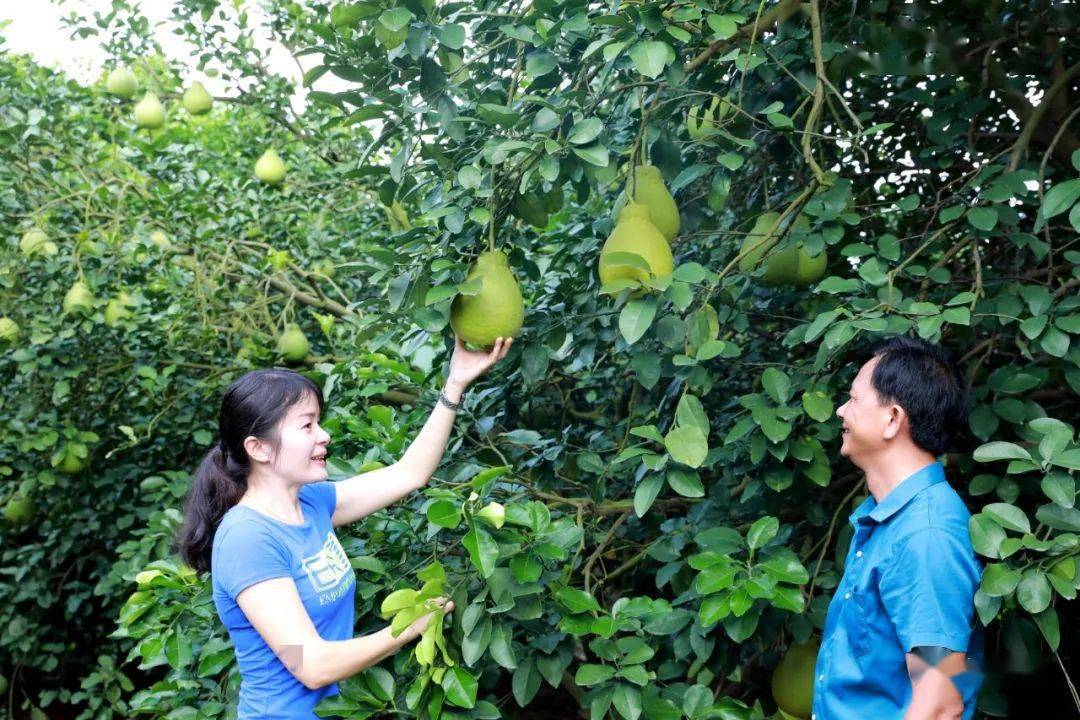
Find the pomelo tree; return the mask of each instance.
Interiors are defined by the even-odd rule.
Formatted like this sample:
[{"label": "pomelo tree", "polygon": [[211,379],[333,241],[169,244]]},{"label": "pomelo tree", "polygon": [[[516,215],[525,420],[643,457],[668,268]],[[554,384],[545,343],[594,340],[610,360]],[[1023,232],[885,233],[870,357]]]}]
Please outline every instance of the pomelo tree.
[{"label": "pomelo tree", "polygon": [[[111,12],[75,22],[73,32],[92,35],[168,107],[164,128],[135,130],[130,101],[76,85],[19,59],[4,58],[0,100],[5,212],[4,311],[23,329],[0,363],[19,403],[6,413],[0,460],[7,497],[35,497],[41,518],[33,526],[5,526],[0,624],[15,706],[73,703],[90,716],[226,717],[239,685],[228,641],[214,614],[207,582],[179,564],[169,547],[192,463],[211,441],[221,389],[245,369],[283,362],[276,337],[295,322],[312,345],[298,364],[324,386],[335,476],[394,461],[428,414],[446,355],[450,310],[475,256],[493,246],[505,254],[525,297],[525,325],[509,360],[471,392],[444,465],[421,495],[339,533],[358,575],[358,634],[378,627],[387,596],[436,580],[460,607],[427,643],[349,681],[323,709],[345,717],[761,717],[777,711],[769,684],[787,649],[818,634],[851,536],[846,517],[866,492],[859,474],[839,457],[835,408],[873,340],[907,332],[947,345],[960,361],[973,393],[971,421],[946,471],[972,508],[971,539],[987,566],[975,606],[996,668],[979,701],[982,713],[1003,717],[1026,691],[1066,709],[1077,703],[1069,673],[1078,573],[1077,440],[1080,147],[1076,127],[1079,62],[1064,12],[1016,1],[924,7],[782,2],[581,3],[267,2],[261,18],[215,2],[178,1],[173,14],[200,67],[225,78],[231,90],[200,118],[177,111],[187,79],[156,55],[152,31],[131,3],[115,0]],[[680,211],[671,275],[629,274],[601,285],[597,267],[620,194],[634,195],[639,165],[654,166]],[[307,65],[305,86],[333,76],[347,88],[310,90],[304,113],[290,111],[291,82],[270,73],[250,38],[257,22]],[[251,177],[271,137],[289,171],[278,186]],[[95,293],[89,312],[62,320],[55,311],[76,279]],[[132,316],[107,326],[98,306],[122,290],[134,299]],[[40,228],[59,252],[21,255],[19,238]],[[55,471],[69,454],[90,461],[73,476]],[[615,260],[638,270],[651,265],[629,250]],[[100,658],[79,643],[108,636]],[[26,679],[29,668],[54,679],[39,687]],[[167,233],[171,250],[149,238],[154,229]]]}]

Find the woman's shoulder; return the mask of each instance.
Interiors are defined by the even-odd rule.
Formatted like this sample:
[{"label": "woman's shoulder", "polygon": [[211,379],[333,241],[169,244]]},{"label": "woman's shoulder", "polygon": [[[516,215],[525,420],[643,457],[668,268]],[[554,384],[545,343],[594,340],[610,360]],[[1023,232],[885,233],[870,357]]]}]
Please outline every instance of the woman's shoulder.
[{"label": "woman's shoulder", "polygon": [[213,545],[214,549],[224,546],[248,546],[254,543],[265,542],[272,539],[274,534],[272,525],[264,520],[259,513],[251,511],[243,505],[236,505],[228,510],[222,518],[216,530]]}]

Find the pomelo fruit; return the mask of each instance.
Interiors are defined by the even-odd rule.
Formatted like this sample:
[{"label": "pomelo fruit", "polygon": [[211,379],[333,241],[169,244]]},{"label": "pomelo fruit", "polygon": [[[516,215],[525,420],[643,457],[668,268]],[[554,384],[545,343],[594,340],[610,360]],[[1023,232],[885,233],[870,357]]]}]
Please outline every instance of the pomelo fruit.
[{"label": "pomelo fruit", "polygon": [[794,280],[796,287],[805,288],[819,281],[824,276],[827,266],[827,254],[824,250],[817,255],[812,256],[800,247],[797,271]]},{"label": "pomelo fruit", "polygon": [[80,281],[76,281],[67,292],[63,301],[62,307],[64,312],[68,314],[85,313],[92,309],[94,299],[92,294],[84,282]]},{"label": "pomelo fruit", "polygon": [[137,81],[136,77],[132,71],[126,68],[116,68],[109,75],[106,82],[106,88],[109,93],[120,98],[127,100],[131,99],[134,95],[137,89]]},{"label": "pomelo fruit", "polygon": [[152,129],[159,128],[164,125],[166,116],[164,107],[154,93],[147,93],[134,107],[133,115],[136,125],[141,128]]},{"label": "pomelo fruit", "polygon": [[115,297],[110,299],[104,311],[104,320],[106,325],[110,327],[116,327],[119,323],[121,319],[130,317],[132,313],[127,309],[132,303],[130,296],[125,292],[121,292]]},{"label": "pomelo fruit", "polygon": [[39,228],[32,228],[24,233],[20,240],[20,249],[24,255],[31,256],[38,254],[45,254],[45,247],[48,242],[48,237],[44,231]]},{"label": "pomelo fruit", "polygon": [[59,465],[56,466],[58,471],[64,474],[72,475],[80,472],[86,468],[88,464],[88,458],[82,458],[75,454],[71,446],[65,446],[64,455]]},{"label": "pomelo fruit", "polygon": [[167,234],[160,230],[155,230],[149,236],[150,240],[157,246],[163,250],[168,250],[172,248],[172,244]]},{"label": "pomelo fruit", "polygon": [[299,325],[295,323],[289,323],[284,331],[278,338],[278,350],[287,361],[294,362],[300,362],[306,357],[309,351],[309,343],[307,339]]},{"label": "pomelo fruit", "polygon": [[286,175],[286,168],[284,163],[274,149],[267,149],[257,161],[254,167],[254,174],[256,178],[263,182],[270,184],[277,184],[283,181]]},{"label": "pomelo fruit", "polygon": [[756,219],[753,227],[744,239],[740,249],[738,267],[744,273],[752,272],[759,264],[764,257],[778,241],[777,226],[781,214],[777,212],[770,211],[760,214]]},{"label": "pomelo fruit", "polygon": [[17,339],[20,333],[20,329],[17,323],[8,317],[0,317],[0,341],[12,343]]},{"label": "pomelo fruit", "polygon": [[450,323],[455,333],[464,341],[483,348],[491,347],[498,337],[510,338],[516,336],[522,327],[524,316],[524,302],[516,279],[503,252],[496,250],[482,253],[466,276],[466,282],[479,278],[483,281],[480,290],[474,295],[458,294],[451,304]]},{"label": "pomelo fruit", "polygon": [[[652,165],[640,165],[635,170],[635,175],[628,183],[625,195],[629,195],[630,187],[634,188],[633,199],[635,203],[644,205],[648,208],[651,222],[664,236],[669,241],[673,240],[678,234],[680,226],[680,218],[678,208],[672,196],[668,191],[658,168]],[[621,212],[615,217],[621,217]]]},{"label": "pomelo fruit", "polygon": [[201,115],[210,111],[213,101],[211,96],[201,82],[195,81],[186,89],[182,99],[182,103],[185,109],[192,115]]},{"label": "pomelo fruit", "polygon": [[16,525],[20,525],[28,523],[33,520],[36,513],[36,506],[32,498],[21,495],[10,497],[5,505],[4,510],[4,517],[10,522]]},{"label": "pomelo fruit", "polygon": [[795,246],[791,246],[769,256],[765,262],[765,270],[762,281],[766,286],[773,287],[794,284],[797,274],[801,250]]},{"label": "pomelo fruit", "polygon": [[[673,272],[673,258],[669,244],[658,228],[651,222],[649,209],[642,204],[630,203],[623,208],[617,224],[602,248],[599,263],[599,275],[603,285],[620,278],[633,279],[643,283],[651,277],[659,277]],[[616,252],[634,253],[642,257],[650,268],[650,273],[633,265],[621,264],[606,258]]]},{"label": "pomelo fruit", "polygon": [[542,196],[532,192],[521,195],[516,195],[511,206],[512,211],[515,216],[538,228],[543,228],[547,226],[549,217]]},{"label": "pomelo fruit", "polygon": [[812,711],[815,665],[820,642],[817,637],[812,637],[805,643],[792,645],[785,654],[773,672],[771,687],[774,699],[781,710],[791,716],[804,719],[809,718]]},{"label": "pomelo fruit", "polygon": [[722,121],[730,109],[730,104],[727,100],[714,95],[707,106],[696,105],[691,108],[687,117],[687,130],[691,139],[697,141],[704,139],[720,127]]}]

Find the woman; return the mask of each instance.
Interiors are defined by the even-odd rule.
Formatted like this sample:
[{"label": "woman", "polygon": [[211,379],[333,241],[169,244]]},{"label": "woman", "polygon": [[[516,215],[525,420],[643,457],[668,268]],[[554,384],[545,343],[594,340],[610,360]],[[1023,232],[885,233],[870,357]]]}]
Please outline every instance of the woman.
[{"label": "woman", "polygon": [[[330,436],[318,424],[324,402],[320,389],[306,377],[287,370],[259,370],[245,374],[228,388],[219,412],[220,443],[201,461],[188,496],[179,541],[182,560],[198,571],[211,571],[214,602],[234,645],[242,679],[237,718],[314,719],[313,707],[326,696],[337,694],[337,682],[375,664],[417,638],[429,624],[434,613],[421,617],[395,639],[388,626],[373,634],[353,638],[355,574],[332,528],[357,521],[424,486],[441,460],[462,395],[468,385],[507,353],[513,340],[499,338],[489,353],[469,352],[457,337],[445,387],[422,430],[401,458],[391,466],[338,482],[327,482],[326,459]],[[454,603],[445,603],[441,611],[452,612]]]}]

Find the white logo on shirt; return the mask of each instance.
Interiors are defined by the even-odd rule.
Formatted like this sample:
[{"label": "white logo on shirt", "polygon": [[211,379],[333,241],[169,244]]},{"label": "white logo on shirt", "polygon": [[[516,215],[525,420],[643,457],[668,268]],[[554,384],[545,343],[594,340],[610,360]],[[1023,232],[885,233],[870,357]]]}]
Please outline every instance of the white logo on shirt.
[{"label": "white logo on shirt", "polygon": [[301,563],[315,592],[320,593],[335,587],[349,572],[351,568],[349,561],[344,550],[333,532],[329,531],[323,546],[319,552],[307,558],[303,559]]}]

